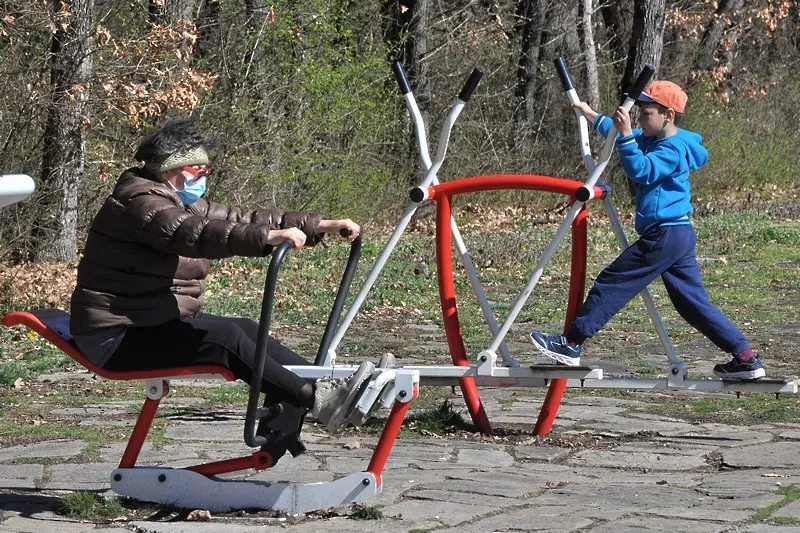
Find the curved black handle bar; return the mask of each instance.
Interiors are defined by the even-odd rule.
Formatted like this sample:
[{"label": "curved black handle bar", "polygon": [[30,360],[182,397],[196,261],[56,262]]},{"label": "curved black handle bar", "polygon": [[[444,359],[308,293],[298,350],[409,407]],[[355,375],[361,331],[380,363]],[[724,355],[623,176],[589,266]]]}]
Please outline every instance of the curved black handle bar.
[{"label": "curved black handle bar", "polygon": [[401,94],[405,95],[411,92],[411,90],[407,76],[402,64],[400,61],[395,61],[392,65],[392,69],[396,80],[400,90]]},{"label": "curved black handle bar", "polygon": [[627,94],[628,97],[634,100],[638,99],[642,92],[648,84],[655,71],[654,66],[646,65],[641,72],[638,77],[629,90]]},{"label": "curved black handle bar", "polygon": [[349,238],[352,233],[350,229],[346,228],[341,228],[339,231],[339,235],[344,238]]},{"label": "curved black handle bar", "polygon": [[574,86],[574,81],[571,76],[562,58],[559,55],[554,61],[555,66],[563,87],[565,91],[573,90]]},{"label": "curved black handle bar", "polygon": [[[259,447],[266,444],[266,438],[255,434],[258,420],[273,412],[270,408],[260,407],[261,379],[263,373],[267,351],[269,330],[279,269],[287,253],[293,246],[290,240],[282,243],[273,251],[266,278],[256,343],[256,352],[245,420],[244,439],[248,446]],[[344,274],[328,321],[315,364],[320,366],[329,348],[360,257],[361,249],[361,238],[360,236],[351,243],[350,252]],[[349,230],[343,228],[349,235]]]},{"label": "curved black handle bar", "polygon": [[[360,234],[351,244],[350,252],[343,276],[336,295],[333,307],[330,313],[314,363],[316,366],[321,366],[325,360],[328,351],[339,323],[346,298],[355,273],[358,262],[360,258],[362,241]],[[350,231],[344,228],[340,233],[347,232],[349,237]]]},{"label": "curved black handle bar", "polygon": [[471,74],[465,85],[462,89],[458,96],[459,99],[464,102],[468,102],[472,94],[483,76],[483,71],[476,67]]},{"label": "curved black handle bar", "polygon": [[244,439],[247,445],[251,447],[259,447],[266,444],[266,438],[255,434],[257,421],[265,414],[260,406],[260,399],[261,385],[266,356],[270,324],[278,272],[285,255],[293,246],[292,241],[285,241],[274,250],[269,264],[262,301],[261,311],[257,336],[255,360],[250,386],[248,403],[245,420]]}]

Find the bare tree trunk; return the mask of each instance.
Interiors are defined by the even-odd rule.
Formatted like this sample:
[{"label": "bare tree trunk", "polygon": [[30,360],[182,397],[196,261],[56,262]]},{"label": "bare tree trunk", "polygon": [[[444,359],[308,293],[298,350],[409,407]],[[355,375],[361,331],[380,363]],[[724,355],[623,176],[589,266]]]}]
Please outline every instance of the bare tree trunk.
[{"label": "bare tree trunk", "polygon": [[[665,21],[665,0],[635,0],[634,7],[633,30],[631,38],[625,72],[621,84],[622,88],[627,90],[646,65],[650,65],[658,71],[663,49],[663,37]],[[628,179],[628,186],[631,197],[635,196],[635,183]],[[637,114],[635,108],[631,116],[636,118]]]},{"label": "bare tree trunk", "polygon": [[35,261],[40,262],[72,260],[76,257],[77,246],[78,194],[79,185],[84,178],[85,139],[83,122],[87,104],[92,65],[94,0],[52,0],[57,20],[51,39],[49,60],[52,94],[49,107],[43,147],[41,198],[43,209],[36,232],[36,244]]},{"label": "bare tree trunk", "polygon": [[183,19],[191,19],[190,12],[190,4],[189,0],[164,0],[162,5],[154,0],[150,0],[148,4],[148,11],[150,22],[162,24],[171,24]]},{"label": "bare tree trunk", "polygon": [[517,11],[518,21],[518,32],[521,36],[521,46],[517,64],[515,99],[516,106],[514,116],[518,131],[522,132],[530,129],[534,114],[540,62],[540,51],[545,22],[546,4],[544,0],[520,0]]},{"label": "bare tree trunk", "polygon": [[721,0],[714,15],[709,21],[705,28],[703,35],[696,54],[694,68],[700,70],[705,70],[712,66],[716,50],[726,31],[731,25],[730,17],[737,12],[741,10],[744,4],[744,0]]},{"label": "bare tree trunk", "polygon": [[633,30],[629,45],[628,57],[622,83],[623,89],[627,89],[646,65],[652,66],[658,70],[663,50],[663,38],[665,22],[665,0],[635,0],[634,7]]},{"label": "bare tree trunk", "polygon": [[198,40],[194,50],[197,57],[203,58],[208,57],[213,55],[213,51],[219,43],[219,30],[220,0],[204,0],[200,7],[196,23],[199,34]]},{"label": "bare tree trunk", "polygon": [[630,23],[628,17],[629,12],[626,8],[627,2],[621,2],[613,0],[603,0],[600,10],[606,30],[608,42],[613,60],[621,60],[625,59],[627,53],[627,49],[624,37],[630,34]]},{"label": "bare tree trunk", "polygon": [[597,109],[600,101],[599,90],[597,59],[593,31],[593,23],[592,16],[594,5],[593,0],[582,0],[580,3],[580,19],[579,30],[584,51],[586,56],[585,67],[587,85],[586,100],[593,109]]},{"label": "bare tree trunk", "polygon": [[576,5],[565,11],[565,15],[561,26],[561,30],[564,35],[564,47],[566,50],[566,56],[563,52],[559,52],[565,59],[568,65],[576,65],[581,55],[581,39],[578,31],[579,27],[579,13],[578,6]]}]

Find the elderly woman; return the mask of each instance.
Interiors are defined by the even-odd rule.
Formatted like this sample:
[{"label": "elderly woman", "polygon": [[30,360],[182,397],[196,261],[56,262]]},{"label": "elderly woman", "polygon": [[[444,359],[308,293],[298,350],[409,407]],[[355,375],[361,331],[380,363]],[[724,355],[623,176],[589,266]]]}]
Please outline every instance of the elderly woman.
[{"label": "elderly woman", "polygon": [[[350,220],[329,220],[308,212],[282,212],[274,209],[252,210],[218,204],[203,198],[210,171],[206,137],[194,122],[185,119],[169,121],[142,141],[134,157],[144,165],[125,170],[92,222],[78,272],[77,285],[71,297],[71,328],[76,344],[91,361],[106,369],[126,371],[213,364],[229,368],[236,377],[250,384],[258,325],[250,319],[210,315],[203,312],[203,295],[210,259],[238,256],[265,257],[281,242],[291,241],[295,248],[317,244],[324,234],[349,230],[351,240],[359,235],[360,227]],[[270,337],[262,383],[269,404],[281,404],[284,411],[293,413],[297,435],[307,410],[333,433],[346,424],[361,385],[374,374],[374,364],[365,361],[351,379],[308,382],[281,366],[310,364],[298,355]],[[288,444],[294,455],[303,451]]]}]

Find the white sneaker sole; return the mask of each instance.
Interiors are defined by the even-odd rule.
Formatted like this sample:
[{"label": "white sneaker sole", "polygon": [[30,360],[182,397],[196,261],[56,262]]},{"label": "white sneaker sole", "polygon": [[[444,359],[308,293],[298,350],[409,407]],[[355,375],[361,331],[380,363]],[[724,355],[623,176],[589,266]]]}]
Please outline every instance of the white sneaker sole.
[{"label": "white sneaker sole", "polygon": [[363,386],[371,377],[374,374],[375,368],[372,362],[363,362],[352,378],[352,386],[345,400],[334,411],[326,427],[331,434],[335,434],[346,424],[348,419],[364,388]]},{"label": "white sneaker sole", "polygon": [[748,371],[728,373],[721,374],[714,371],[714,374],[724,380],[752,380],[761,378],[766,376],[765,371],[762,367],[753,371]]},{"label": "white sneaker sole", "polygon": [[546,349],[539,344],[530,336],[532,342],[537,349],[543,354],[561,364],[568,366],[580,366],[580,357],[570,357],[559,354]]}]

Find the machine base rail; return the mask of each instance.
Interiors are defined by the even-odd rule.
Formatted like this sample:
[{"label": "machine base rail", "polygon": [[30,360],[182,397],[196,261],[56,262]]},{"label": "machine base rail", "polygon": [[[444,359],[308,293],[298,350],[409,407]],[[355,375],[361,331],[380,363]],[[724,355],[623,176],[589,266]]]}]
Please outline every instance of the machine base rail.
[{"label": "machine base rail", "polygon": [[797,377],[787,377],[785,378],[764,378],[749,381],[712,379],[702,380],[684,380],[681,386],[671,386],[666,379],[606,378],[599,380],[590,379],[582,380],[568,380],[567,387],[588,388],[666,390],[714,391],[742,393],[778,393],[794,394],[798,393]]},{"label": "machine base rail", "polygon": [[245,509],[268,509],[293,514],[308,512],[345,505],[377,496],[382,490],[380,479],[370,472],[354,473],[330,482],[303,483],[244,480],[226,480],[215,477],[208,477],[190,470],[161,467],[136,467],[132,468],[119,468],[113,471],[111,477],[111,488],[116,494],[142,501],[157,503],[187,509],[202,509],[214,512],[226,512]]}]

